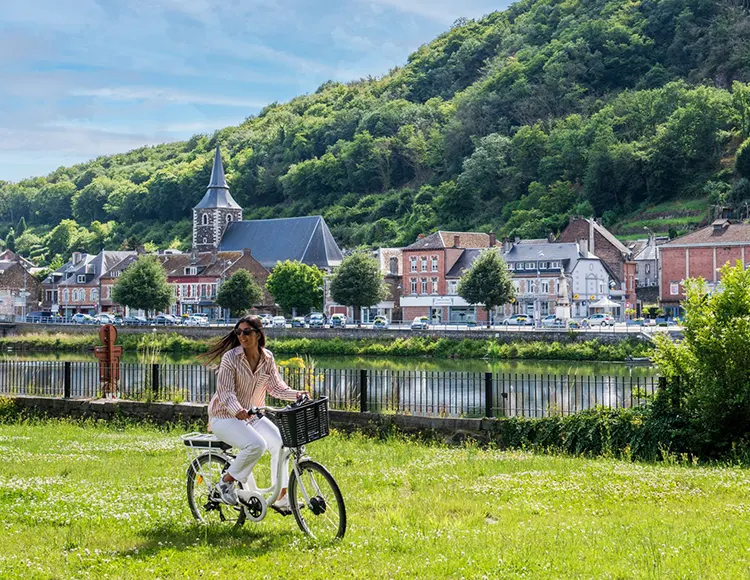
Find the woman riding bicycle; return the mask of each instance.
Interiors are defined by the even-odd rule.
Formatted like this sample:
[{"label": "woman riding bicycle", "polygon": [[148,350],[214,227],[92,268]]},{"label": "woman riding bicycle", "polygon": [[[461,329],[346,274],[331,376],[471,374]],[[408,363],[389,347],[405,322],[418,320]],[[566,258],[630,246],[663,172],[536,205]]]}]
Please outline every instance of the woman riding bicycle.
[{"label": "woman riding bicycle", "polygon": [[[247,316],[240,319],[230,333],[218,341],[203,357],[208,363],[221,357],[217,380],[217,389],[208,406],[209,428],[219,439],[239,449],[235,460],[224,474],[217,488],[223,502],[237,506],[238,500],[234,481],[247,482],[252,489],[255,483],[251,472],[267,448],[271,452],[272,484],[276,473],[282,445],[282,439],[278,429],[269,419],[248,414],[251,407],[264,405],[267,392],[280,400],[298,400],[308,393],[290,388],[281,378],[271,352],[265,348],[266,341],[261,320],[258,316]],[[290,513],[287,492],[288,473],[284,472],[279,500],[271,507],[284,514]]]}]

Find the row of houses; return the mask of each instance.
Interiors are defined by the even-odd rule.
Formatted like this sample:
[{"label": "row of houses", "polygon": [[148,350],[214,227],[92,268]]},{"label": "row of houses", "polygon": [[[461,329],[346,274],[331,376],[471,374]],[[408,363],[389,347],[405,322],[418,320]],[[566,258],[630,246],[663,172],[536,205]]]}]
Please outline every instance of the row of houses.
[{"label": "row of houses", "polygon": [[[651,235],[645,240],[623,244],[596,219],[573,217],[560,236],[530,240],[497,240],[493,233],[437,231],[420,237],[406,248],[382,248],[376,252],[390,293],[386,300],[360,313],[364,322],[382,314],[395,321],[424,315],[436,322],[485,322],[487,318],[522,313],[538,318],[555,312],[560,301],[570,305],[571,315],[580,319],[602,309],[620,318],[639,314],[640,306],[658,302],[672,314],[678,314],[680,301],[684,298],[682,282],[688,276],[704,276],[712,286],[718,284],[718,268],[728,261],[740,260],[744,265],[746,248],[750,248],[750,225],[718,220],[710,226],[669,242]],[[177,316],[203,312],[214,318],[221,316],[215,301],[220,285],[239,269],[248,270],[262,288],[271,270],[279,261],[294,260],[318,267],[329,275],[344,258],[322,216],[243,221],[242,208],[234,201],[226,181],[221,154],[217,147],[209,184],[201,201],[193,209],[192,252],[168,250],[157,253],[175,295],[171,313]],[[121,273],[138,258],[138,251],[102,251],[95,255],[75,252],[65,265],[49,275],[41,285],[31,274],[33,265],[14,255],[0,253],[0,315],[18,314],[39,308],[62,314],[110,312],[124,313],[124,308],[113,301],[112,290]],[[497,248],[510,267],[517,299],[493,314],[458,297],[458,282],[480,253],[487,248]],[[264,292],[263,304],[257,305],[260,311],[275,312],[274,298]],[[347,311],[325,295],[325,313]]]},{"label": "row of houses", "polygon": [[[580,319],[603,309],[619,317],[636,304],[636,262],[633,257],[633,251],[622,244],[595,219],[571,218],[569,225],[560,236],[543,239],[498,241],[493,233],[439,231],[420,238],[406,248],[390,248],[379,251],[381,268],[391,290],[389,299],[362,313],[365,321],[379,315],[408,320],[418,316],[426,316],[436,323],[486,322],[489,318],[501,318],[514,314],[525,314],[537,318],[556,313],[556,308],[563,298],[560,293],[563,288],[568,295],[563,299],[571,305],[571,315]],[[486,248],[497,248],[508,265],[516,292],[516,300],[493,313],[488,313],[480,306],[469,304],[458,295],[458,282],[475,260]]]}]

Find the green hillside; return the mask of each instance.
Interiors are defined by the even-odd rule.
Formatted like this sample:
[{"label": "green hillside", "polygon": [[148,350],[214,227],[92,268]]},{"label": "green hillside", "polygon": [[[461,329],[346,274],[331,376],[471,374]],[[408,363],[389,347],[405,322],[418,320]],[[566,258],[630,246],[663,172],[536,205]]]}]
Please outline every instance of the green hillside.
[{"label": "green hillside", "polygon": [[493,229],[500,235],[540,237],[565,225],[568,214],[596,214],[625,235],[636,236],[646,228],[660,231],[685,229],[709,217],[709,205],[750,199],[750,181],[735,172],[734,154],[750,133],[750,13],[743,0],[525,0],[477,21],[462,21],[409,57],[405,65],[380,78],[323,84],[317,91],[282,104],[273,103],[240,125],[188,140],[100,158],[15,184],[0,183],[0,237],[10,246],[47,264],[75,249],[95,251],[150,242],[160,247],[189,245],[191,208],[201,199],[208,181],[212,148],[220,142],[233,196],[245,208],[245,219],[322,214],[342,246],[406,244],[432,229]]}]

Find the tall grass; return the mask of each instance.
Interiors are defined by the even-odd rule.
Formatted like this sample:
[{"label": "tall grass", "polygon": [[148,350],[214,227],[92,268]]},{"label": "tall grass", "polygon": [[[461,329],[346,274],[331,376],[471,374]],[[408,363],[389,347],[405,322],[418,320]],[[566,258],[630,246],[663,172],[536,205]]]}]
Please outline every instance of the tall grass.
[{"label": "tall grass", "polygon": [[[696,467],[677,458],[655,465],[606,458],[592,459],[482,449],[470,443],[458,448],[395,437],[376,439],[336,434],[308,446],[309,453],[329,468],[342,488],[350,522],[346,537],[339,543],[321,546],[304,537],[292,519],[272,513],[262,522],[237,530],[195,525],[186,505],[184,476],[187,461],[176,429],[159,429],[142,425],[29,421],[0,425],[0,442],[6,453],[0,473],[0,576],[5,579],[119,578],[225,578],[252,575],[261,578],[408,578],[431,579],[454,578],[745,578],[750,567],[749,471],[730,465]],[[257,470],[261,484],[269,477],[267,455]]]}]

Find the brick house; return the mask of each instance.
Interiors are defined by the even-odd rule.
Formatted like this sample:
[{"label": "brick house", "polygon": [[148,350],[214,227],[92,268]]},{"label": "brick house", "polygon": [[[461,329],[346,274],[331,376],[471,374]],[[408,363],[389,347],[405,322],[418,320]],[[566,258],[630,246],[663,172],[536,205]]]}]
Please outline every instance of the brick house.
[{"label": "brick house", "polygon": [[626,307],[634,307],[636,303],[636,265],[632,258],[632,252],[610,232],[602,226],[599,219],[576,217],[571,216],[568,227],[557,237],[557,242],[571,243],[578,242],[581,249],[601,258],[613,276],[615,284],[612,299],[615,300],[622,296]]},{"label": "brick house", "polygon": [[50,310],[61,314],[67,318],[78,312],[94,315],[99,312],[100,304],[100,280],[102,275],[110,271],[118,264],[130,256],[136,255],[134,251],[107,251],[103,250],[96,255],[74,252],[70,261],[54,272],[50,273],[43,282],[44,296],[41,310]]},{"label": "brick house", "polygon": [[[11,318],[15,316],[22,316],[38,309],[42,294],[42,284],[28,270],[25,266],[26,260],[11,259],[7,260],[3,259],[0,263],[0,318]],[[10,254],[5,257],[11,258]]]},{"label": "brick house", "polygon": [[221,308],[214,303],[221,283],[239,269],[246,269],[263,290],[263,303],[255,306],[261,311],[272,312],[276,310],[273,297],[265,290],[265,283],[270,273],[251,254],[249,249],[242,252],[196,252],[161,255],[162,264],[166,271],[168,283],[174,287],[174,300],[170,312],[176,316],[189,315],[195,313],[204,313],[213,319],[221,317]]},{"label": "brick house", "polygon": [[683,283],[686,278],[702,277],[707,281],[709,289],[713,290],[720,280],[719,269],[727,263],[733,264],[739,260],[745,267],[750,257],[750,224],[732,222],[726,219],[718,219],[709,226],[674,239],[657,247],[659,255],[659,289],[660,303],[668,316],[678,316],[681,310],[680,303],[685,298]]},{"label": "brick house", "polygon": [[476,257],[480,250],[498,246],[494,233],[458,232],[439,231],[427,236],[420,236],[417,241],[402,250],[402,278],[400,300],[404,321],[409,321],[418,316],[428,316],[434,323],[461,322],[487,322],[488,314],[482,307],[471,305],[457,295],[457,284],[460,276]]}]

